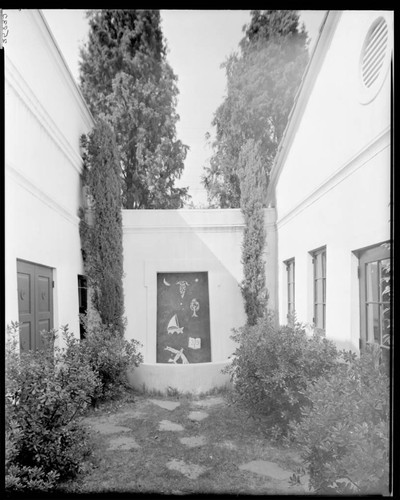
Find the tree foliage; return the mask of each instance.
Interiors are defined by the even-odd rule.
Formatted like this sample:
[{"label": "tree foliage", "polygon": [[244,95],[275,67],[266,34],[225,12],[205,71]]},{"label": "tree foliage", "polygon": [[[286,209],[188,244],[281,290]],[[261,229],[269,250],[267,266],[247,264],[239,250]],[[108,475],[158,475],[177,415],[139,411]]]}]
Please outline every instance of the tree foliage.
[{"label": "tree foliage", "polygon": [[289,10],[257,10],[251,12],[251,22],[244,27],[245,35],[240,44],[240,53],[233,53],[222,66],[226,69],[227,85],[227,95],[215,113],[212,125],[216,127],[216,138],[213,144],[214,152],[203,177],[203,184],[207,190],[210,203],[223,208],[232,208],[239,207],[241,186],[238,171],[239,157],[246,142],[251,139],[258,143],[264,171],[264,175],[267,179],[294,100],[308,57],[306,41],[307,37],[304,27],[300,28],[297,11]]},{"label": "tree foliage", "polygon": [[263,254],[265,245],[266,235],[264,221],[263,196],[265,192],[266,180],[264,174],[262,158],[260,151],[260,144],[251,139],[246,142],[240,153],[238,175],[241,187],[241,196],[240,203],[244,217],[245,225],[242,246],[242,260],[244,277],[241,284],[241,288],[248,325],[256,325],[258,318],[265,316],[268,296],[265,280],[265,263]]},{"label": "tree foliage", "polygon": [[88,285],[92,291],[91,295],[94,307],[99,313],[102,323],[106,325],[114,325],[122,334],[124,330],[123,311],[123,286],[122,282],[123,272],[122,223],[121,206],[121,183],[118,153],[113,132],[110,126],[100,118],[95,127],[88,136],[83,136],[81,142],[83,153],[84,166],[83,171],[83,183],[86,187],[90,203],[90,220],[82,214],[80,226],[80,230],[85,270],[88,277]]},{"label": "tree foliage", "polygon": [[175,181],[181,177],[188,147],[176,138],[176,123],[179,118],[176,112],[178,90],[176,83],[177,78],[166,60],[166,49],[160,24],[160,13],[156,10],[97,10],[88,12],[90,30],[88,43],[81,51],[80,73],[81,89],[94,116],[102,116],[114,129],[120,157],[123,193],[122,200],[123,208],[180,208],[187,197],[187,188],[176,188]]}]

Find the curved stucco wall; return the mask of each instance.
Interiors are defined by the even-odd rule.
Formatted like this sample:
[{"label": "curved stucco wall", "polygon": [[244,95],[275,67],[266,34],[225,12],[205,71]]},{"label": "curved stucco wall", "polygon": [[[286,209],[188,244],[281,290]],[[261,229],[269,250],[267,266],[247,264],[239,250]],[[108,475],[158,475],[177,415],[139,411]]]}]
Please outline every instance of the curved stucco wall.
[{"label": "curved stucco wall", "polygon": [[148,391],[157,391],[165,393],[170,389],[185,393],[199,394],[208,392],[214,389],[219,388],[229,387],[231,383],[229,375],[221,371],[230,364],[230,361],[222,362],[200,363],[190,365],[180,364],[175,364],[145,363],[128,373],[128,380],[131,386],[139,390]]}]

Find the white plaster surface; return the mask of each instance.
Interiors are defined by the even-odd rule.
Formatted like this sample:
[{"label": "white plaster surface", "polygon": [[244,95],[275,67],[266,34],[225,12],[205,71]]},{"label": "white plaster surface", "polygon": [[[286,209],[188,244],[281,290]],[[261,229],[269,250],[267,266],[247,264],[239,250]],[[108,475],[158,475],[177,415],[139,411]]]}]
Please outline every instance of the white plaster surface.
[{"label": "white plaster surface", "polygon": [[81,134],[88,132],[92,125],[92,120],[84,102],[56,47],[37,9],[8,9],[7,13],[10,32],[5,51],[5,230],[6,323],[18,320],[17,277],[17,258],[53,268],[54,287],[53,291],[54,323],[55,329],[67,323],[74,335],[79,336],[77,275],[83,273],[79,228],[78,209],[81,204],[80,179],[81,161],[79,141]]},{"label": "white plaster surface", "polygon": [[[297,321],[313,323],[313,293],[311,251],[326,245],[327,256],[326,285],[326,335],[342,348],[358,350],[360,331],[359,283],[357,273],[357,260],[352,252],[387,241],[390,237],[390,167],[391,85],[389,63],[384,69],[386,77],[374,99],[367,103],[361,100],[360,59],[363,45],[373,21],[381,15],[389,22],[389,43],[393,36],[392,25],[394,13],[379,11],[343,11],[332,40],[328,47],[311,93],[300,116],[291,143],[283,142],[281,146],[282,168],[276,187],[276,200],[278,243],[277,266],[279,286],[279,322],[287,322],[287,278],[284,260],[295,258],[295,305]],[[315,70],[310,66],[310,74]]]},{"label": "white plaster surface", "polygon": [[216,388],[230,387],[231,384],[229,375],[221,372],[231,361],[227,360],[224,362],[219,362],[188,364],[148,363],[143,363],[137,368],[127,373],[129,384],[133,387],[139,390],[145,389],[150,390],[159,391],[167,394],[169,388],[177,389],[179,392],[197,394],[201,394]]}]

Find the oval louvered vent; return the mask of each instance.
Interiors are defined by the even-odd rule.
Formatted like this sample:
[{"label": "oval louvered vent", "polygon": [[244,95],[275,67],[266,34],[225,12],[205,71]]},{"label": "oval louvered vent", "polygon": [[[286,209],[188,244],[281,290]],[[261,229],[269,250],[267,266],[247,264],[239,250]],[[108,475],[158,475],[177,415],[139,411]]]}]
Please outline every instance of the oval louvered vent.
[{"label": "oval louvered vent", "polygon": [[388,26],[384,18],[379,18],[374,25],[374,26],[369,33],[364,48],[362,59],[361,70],[362,80],[365,87],[370,88],[378,78],[381,72],[385,59],[388,43]]}]

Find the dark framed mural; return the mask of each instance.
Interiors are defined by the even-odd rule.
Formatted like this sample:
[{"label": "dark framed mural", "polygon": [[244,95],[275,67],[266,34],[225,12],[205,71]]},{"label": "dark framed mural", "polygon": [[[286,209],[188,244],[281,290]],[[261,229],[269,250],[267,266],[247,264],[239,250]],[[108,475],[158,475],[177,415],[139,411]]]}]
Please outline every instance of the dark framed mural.
[{"label": "dark framed mural", "polygon": [[181,273],[177,272],[157,273],[157,363],[173,363],[178,364],[211,362],[210,327],[208,273],[204,272]]}]

